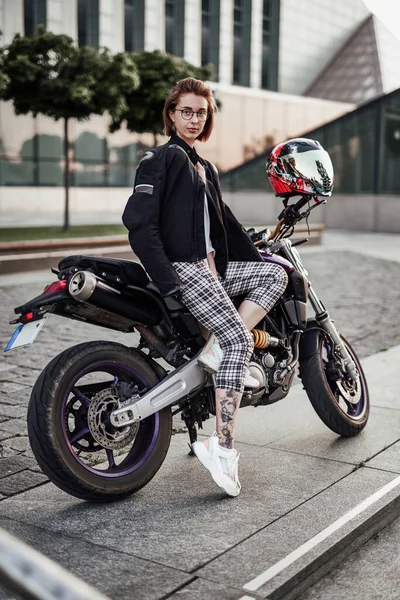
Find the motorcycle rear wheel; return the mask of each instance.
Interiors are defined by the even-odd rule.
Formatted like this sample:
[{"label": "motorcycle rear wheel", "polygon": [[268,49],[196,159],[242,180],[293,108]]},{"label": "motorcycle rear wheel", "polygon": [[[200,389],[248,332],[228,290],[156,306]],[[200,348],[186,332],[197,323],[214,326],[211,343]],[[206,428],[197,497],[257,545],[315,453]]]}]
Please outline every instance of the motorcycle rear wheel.
[{"label": "motorcycle rear wheel", "polygon": [[[162,465],[169,447],[172,431],[172,415],[169,407],[132,426],[135,430],[126,429],[126,448],[124,435],[110,424],[108,415],[115,403],[112,393],[117,382],[136,384],[139,395],[158,383],[158,378],[145,358],[141,357],[139,352],[113,342],[94,341],[77,345],[63,352],[53,359],[40,375],[32,391],[28,411],[28,434],[32,450],[40,467],[53,483],[72,496],[93,502],[106,502],[120,500],[138,491],[152,479]],[[89,428],[89,406],[96,401],[99,407]],[[93,436],[93,423],[99,423],[99,435]],[[110,448],[110,439],[117,449]]]},{"label": "motorcycle rear wheel", "polygon": [[350,344],[344,337],[340,336],[344,344],[352,358],[360,375],[358,392],[360,397],[358,402],[353,404],[345,398],[335,382],[335,378],[329,368],[332,363],[331,347],[329,341],[321,335],[319,341],[317,351],[309,357],[300,361],[300,376],[307,394],[314,409],[326,426],[339,435],[345,437],[353,437],[362,431],[368,422],[370,406],[369,395],[366,379],[360,363],[356,354]]}]

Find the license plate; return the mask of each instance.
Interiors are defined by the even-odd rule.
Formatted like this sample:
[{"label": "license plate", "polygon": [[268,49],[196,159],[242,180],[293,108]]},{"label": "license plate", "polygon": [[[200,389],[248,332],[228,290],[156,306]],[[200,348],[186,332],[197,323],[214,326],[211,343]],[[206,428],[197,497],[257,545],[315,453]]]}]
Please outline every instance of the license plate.
[{"label": "license plate", "polygon": [[27,346],[31,345],[35,340],[39,332],[44,325],[47,318],[46,314],[41,320],[35,321],[30,322],[26,324],[20,325],[13,334],[4,351],[5,352],[9,351],[18,347]]}]

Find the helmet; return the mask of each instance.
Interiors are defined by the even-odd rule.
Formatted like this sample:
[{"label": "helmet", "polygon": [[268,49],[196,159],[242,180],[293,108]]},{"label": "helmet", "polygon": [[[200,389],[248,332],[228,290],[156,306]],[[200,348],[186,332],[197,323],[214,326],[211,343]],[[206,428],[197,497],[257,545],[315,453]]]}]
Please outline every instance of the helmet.
[{"label": "helmet", "polygon": [[297,138],[289,140],[278,145],[273,149],[267,160],[266,168],[270,183],[276,195],[287,198],[296,195],[331,196],[334,180],[334,175],[332,163],[328,153],[324,149],[318,141],[304,138]]}]

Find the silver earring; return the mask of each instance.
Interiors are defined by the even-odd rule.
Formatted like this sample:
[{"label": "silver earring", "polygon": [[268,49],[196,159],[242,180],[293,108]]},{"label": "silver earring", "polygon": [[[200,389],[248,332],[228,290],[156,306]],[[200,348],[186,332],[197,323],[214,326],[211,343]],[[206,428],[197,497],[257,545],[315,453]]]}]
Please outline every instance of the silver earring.
[{"label": "silver earring", "polygon": [[174,123],[173,123],[171,127],[172,132],[175,133],[176,131],[176,127]]}]

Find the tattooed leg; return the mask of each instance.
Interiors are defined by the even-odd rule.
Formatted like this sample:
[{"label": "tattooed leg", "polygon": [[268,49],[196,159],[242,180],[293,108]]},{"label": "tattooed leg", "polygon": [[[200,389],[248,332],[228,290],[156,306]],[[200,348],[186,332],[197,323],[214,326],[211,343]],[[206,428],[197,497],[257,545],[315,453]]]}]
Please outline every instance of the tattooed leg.
[{"label": "tattooed leg", "polygon": [[235,427],[238,408],[239,408],[242,395],[242,393],[233,390],[217,389],[216,392],[216,429],[219,440],[219,445],[225,448],[229,449],[233,448]]}]

